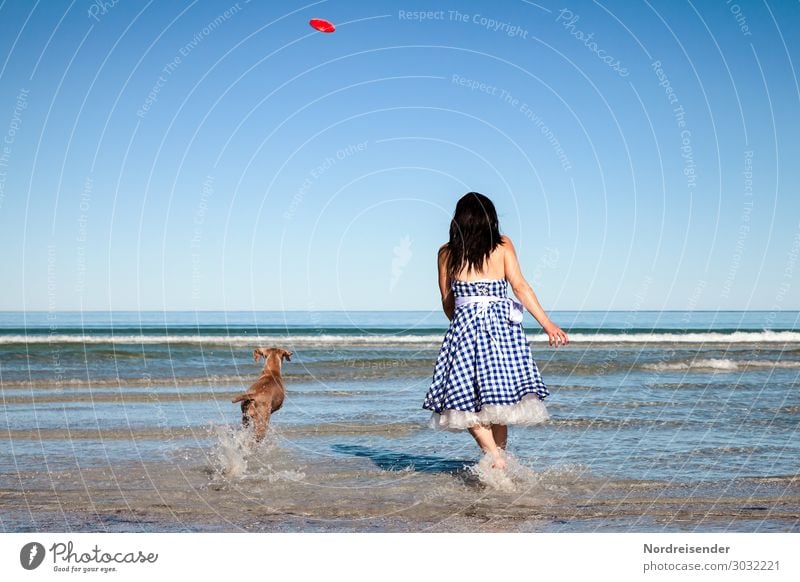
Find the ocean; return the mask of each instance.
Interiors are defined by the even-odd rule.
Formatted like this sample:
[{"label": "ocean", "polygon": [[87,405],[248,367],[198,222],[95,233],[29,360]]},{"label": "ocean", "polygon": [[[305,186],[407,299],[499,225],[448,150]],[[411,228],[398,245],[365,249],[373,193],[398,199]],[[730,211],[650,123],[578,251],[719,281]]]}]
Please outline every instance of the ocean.
[{"label": "ocean", "polygon": [[[553,348],[529,314],[524,323],[534,357],[550,393],[545,402],[552,419],[538,426],[509,428],[510,467],[504,476],[490,469],[469,433],[436,432],[426,426],[431,413],[421,408],[447,322],[442,312],[0,312],[0,529],[5,532],[42,531],[157,532],[193,531],[358,532],[372,531],[639,532],[800,532],[800,394],[800,311],[729,311],[553,311],[549,316],[570,335],[570,345]],[[239,406],[230,402],[260,375],[261,366],[253,361],[253,348],[275,346],[295,352],[282,369],[288,393],[283,408],[273,416],[266,441],[255,445],[241,427]]]}]

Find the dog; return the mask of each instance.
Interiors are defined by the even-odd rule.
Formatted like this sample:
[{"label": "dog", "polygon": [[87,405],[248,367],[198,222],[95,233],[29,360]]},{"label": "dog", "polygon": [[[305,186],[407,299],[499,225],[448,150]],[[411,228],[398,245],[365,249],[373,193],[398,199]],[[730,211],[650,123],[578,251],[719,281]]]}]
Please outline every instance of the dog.
[{"label": "dog", "polygon": [[257,381],[250,386],[246,392],[235,397],[231,403],[237,403],[241,402],[242,422],[244,428],[248,428],[252,422],[254,426],[256,441],[260,442],[264,437],[272,414],[281,408],[285,395],[285,388],[281,376],[281,367],[283,360],[290,361],[293,352],[278,348],[256,348],[253,353],[255,362],[259,363],[261,356],[265,360],[262,374]]}]

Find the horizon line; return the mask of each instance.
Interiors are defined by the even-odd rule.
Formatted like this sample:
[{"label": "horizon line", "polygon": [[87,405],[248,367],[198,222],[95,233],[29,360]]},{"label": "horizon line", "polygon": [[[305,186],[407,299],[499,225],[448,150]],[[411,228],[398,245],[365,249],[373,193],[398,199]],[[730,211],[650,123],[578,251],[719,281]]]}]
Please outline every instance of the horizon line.
[{"label": "horizon line", "polygon": [[[273,313],[317,313],[321,312],[332,313],[385,313],[389,312],[402,313],[414,313],[436,311],[441,311],[441,308],[431,309],[356,309],[351,310],[339,309],[204,309],[72,309],[57,310],[37,309],[26,310],[18,309],[0,309],[0,313],[98,313],[119,312],[142,313],[234,313],[238,312]],[[554,309],[545,312],[551,313],[566,312],[654,312],[707,312],[711,313],[742,312],[800,312],[800,307],[796,309],[660,309]]]}]

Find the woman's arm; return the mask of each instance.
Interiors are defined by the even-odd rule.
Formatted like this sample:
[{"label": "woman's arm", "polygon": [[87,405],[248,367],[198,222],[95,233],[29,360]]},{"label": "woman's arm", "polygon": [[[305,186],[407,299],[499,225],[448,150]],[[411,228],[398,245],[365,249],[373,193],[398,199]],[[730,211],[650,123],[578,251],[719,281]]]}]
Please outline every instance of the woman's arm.
[{"label": "woman's arm", "polygon": [[442,245],[439,250],[437,260],[439,286],[441,295],[442,307],[445,314],[448,318],[448,320],[452,320],[454,316],[455,304],[455,300],[450,285],[450,281],[447,275],[447,245]]},{"label": "woman's arm", "polygon": [[514,294],[537,321],[548,335],[550,345],[567,344],[569,340],[567,334],[551,321],[541,306],[535,293],[522,274],[514,247],[510,238],[504,235],[502,238],[505,251],[504,256],[504,266],[506,279],[508,280]]}]

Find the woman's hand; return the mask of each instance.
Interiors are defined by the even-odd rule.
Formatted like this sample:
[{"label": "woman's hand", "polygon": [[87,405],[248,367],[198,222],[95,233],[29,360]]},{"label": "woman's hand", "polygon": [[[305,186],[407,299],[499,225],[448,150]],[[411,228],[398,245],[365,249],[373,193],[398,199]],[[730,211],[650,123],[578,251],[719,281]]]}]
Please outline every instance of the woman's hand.
[{"label": "woman's hand", "polygon": [[568,344],[569,340],[567,334],[559,326],[549,321],[543,328],[549,339],[550,346],[558,347],[559,344],[564,345]]}]

